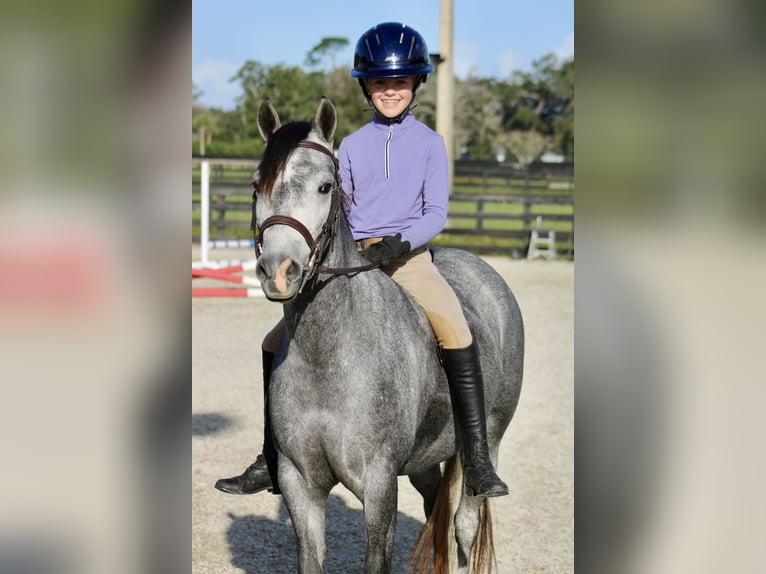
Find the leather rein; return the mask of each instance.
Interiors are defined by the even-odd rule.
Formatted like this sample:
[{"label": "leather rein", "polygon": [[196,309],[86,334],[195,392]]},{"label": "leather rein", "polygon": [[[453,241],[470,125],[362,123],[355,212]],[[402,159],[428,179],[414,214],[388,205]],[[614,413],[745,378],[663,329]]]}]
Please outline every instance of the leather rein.
[{"label": "leather rein", "polygon": [[[335,186],[332,192],[332,199],[328,216],[323,224],[320,232],[315,240],[310,231],[298,220],[289,216],[281,215],[273,215],[262,222],[256,233],[256,256],[260,257],[263,252],[262,241],[264,230],[275,225],[285,225],[299,232],[306,242],[310,250],[309,257],[302,270],[303,276],[299,290],[301,292],[306,283],[316,274],[322,274],[341,275],[371,270],[379,267],[380,263],[371,263],[363,266],[334,268],[321,265],[330,244],[335,223],[339,215],[342,201],[342,192],[338,161],[332,152],[323,145],[307,140],[297,143],[296,148],[304,148],[318,151],[326,155],[333,161],[335,176]],[[254,191],[252,206],[251,231],[255,226],[255,216],[256,196]]]}]

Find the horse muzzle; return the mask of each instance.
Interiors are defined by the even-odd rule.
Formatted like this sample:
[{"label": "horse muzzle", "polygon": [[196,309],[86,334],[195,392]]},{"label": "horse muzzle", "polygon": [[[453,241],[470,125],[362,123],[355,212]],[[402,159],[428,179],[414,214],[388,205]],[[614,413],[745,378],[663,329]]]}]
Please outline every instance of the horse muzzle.
[{"label": "horse muzzle", "polygon": [[301,286],[303,271],[303,266],[290,257],[283,258],[264,254],[258,260],[256,267],[256,276],[261,282],[261,286],[265,296],[271,301],[285,302],[294,298],[298,293]]}]

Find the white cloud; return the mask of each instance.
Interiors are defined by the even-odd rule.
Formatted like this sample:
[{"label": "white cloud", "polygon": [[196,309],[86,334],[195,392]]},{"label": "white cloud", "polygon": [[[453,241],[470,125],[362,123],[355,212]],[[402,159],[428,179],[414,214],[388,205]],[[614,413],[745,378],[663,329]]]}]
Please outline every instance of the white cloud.
[{"label": "white cloud", "polygon": [[556,57],[561,61],[565,60],[574,59],[574,33],[570,33],[566,38],[563,43],[555,52]]},{"label": "white cloud", "polygon": [[510,51],[506,51],[498,55],[496,59],[496,65],[499,78],[507,79],[514,70],[522,69],[521,60],[517,55]]},{"label": "white cloud", "polygon": [[200,101],[208,106],[222,108],[226,110],[235,109],[235,98],[241,95],[241,86],[235,82],[229,82],[230,78],[235,75],[239,67],[228,61],[208,59],[202,62],[197,68],[192,70],[192,79],[197,88],[203,92]]},{"label": "white cloud", "polygon": [[454,53],[453,62],[453,72],[455,76],[463,80],[467,78],[472,73],[477,75],[479,66],[479,57],[480,51],[477,45],[464,42],[456,42],[453,48]]}]

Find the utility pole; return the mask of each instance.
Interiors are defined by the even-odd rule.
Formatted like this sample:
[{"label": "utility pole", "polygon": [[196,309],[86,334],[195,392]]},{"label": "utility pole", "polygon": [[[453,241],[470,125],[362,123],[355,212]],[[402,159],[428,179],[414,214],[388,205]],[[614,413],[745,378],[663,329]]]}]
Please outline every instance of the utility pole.
[{"label": "utility pole", "polygon": [[437,81],[436,122],[437,132],[443,136],[446,146],[449,174],[449,183],[451,191],[454,172],[455,150],[453,131],[454,114],[453,37],[453,0],[440,0],[440,20],[439,61],[437,65]]}]

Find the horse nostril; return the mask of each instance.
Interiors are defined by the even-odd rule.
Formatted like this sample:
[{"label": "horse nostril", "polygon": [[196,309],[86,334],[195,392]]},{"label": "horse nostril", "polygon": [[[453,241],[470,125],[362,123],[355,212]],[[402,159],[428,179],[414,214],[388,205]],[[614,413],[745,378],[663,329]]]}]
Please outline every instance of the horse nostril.
[{"label": "horse nostril", "polygon": [[291,258],[286,258],[282,259],[266,256],[261,256],[258,260],[255,269],[256,276],[260,279],[273,279],[276,275],[281,273],[289,276],[293,276],[300,273],[300,265]]},{"label": "horse nostril", "polygon": [[259,257],[256,264],[255,273],[256,277],[260,280],[263,281],[269,278],[269,274],[266,268],[265,261],[265,257]]},{"label": "horse nostril", "polygon": [[271,283],[279,292],[283,294],[287,293],[289,284],[294,282],[300,278],[301,268],[299,264],[289,257],[282,259],[266,256],[261,256],[256,265],[255,273],[257,278],[263,283]]},{"label": "horse nostril", "polygon": [[280,293],[286,293],[287,291],[289,280],[297,275],[298,267],[293,260],[288,258],[283,261],[278,267],[274,281],[276,287]]}]

